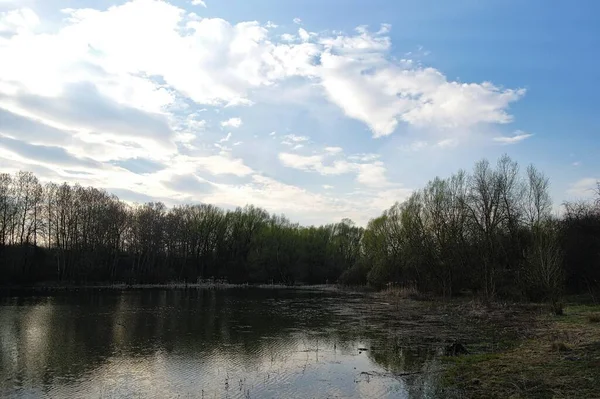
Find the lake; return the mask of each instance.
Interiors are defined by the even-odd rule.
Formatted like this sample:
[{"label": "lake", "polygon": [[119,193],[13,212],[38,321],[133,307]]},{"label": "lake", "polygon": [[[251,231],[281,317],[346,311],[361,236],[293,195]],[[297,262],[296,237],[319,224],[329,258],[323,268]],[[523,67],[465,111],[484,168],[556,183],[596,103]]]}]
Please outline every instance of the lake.
[{"label": "lake", "polygon": [[427,318],[416,301],[407,302],[406,310],[364,294],[329,291],[242,288],[238,289],[148,290],[113,291],[85,290],[79,292],[27,295],[0,298],[0,398],[113,398],[126,397],[155,398],[402,398],[434,397],[437,388],[440,368],[439,352],[445,338],[439,334],[440,326],[446,325],[443,317]]}]

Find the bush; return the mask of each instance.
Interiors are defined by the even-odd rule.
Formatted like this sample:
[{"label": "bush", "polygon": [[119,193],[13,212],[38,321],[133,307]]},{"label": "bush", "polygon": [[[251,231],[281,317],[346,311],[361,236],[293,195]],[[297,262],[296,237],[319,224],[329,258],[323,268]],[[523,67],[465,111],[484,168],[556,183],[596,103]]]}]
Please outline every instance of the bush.
[{"label": "bush", "polygon": [[564,315],[564,306],[562,302],[557,301],[552,303],[552,310],[555,315],[560,316]]},{"label": "bush", "polygon": [[353,266],[342,273],[338,281],[343,285],[365,285],[367,282],[367,277],[368,269],[359,263],[358,263]]}]

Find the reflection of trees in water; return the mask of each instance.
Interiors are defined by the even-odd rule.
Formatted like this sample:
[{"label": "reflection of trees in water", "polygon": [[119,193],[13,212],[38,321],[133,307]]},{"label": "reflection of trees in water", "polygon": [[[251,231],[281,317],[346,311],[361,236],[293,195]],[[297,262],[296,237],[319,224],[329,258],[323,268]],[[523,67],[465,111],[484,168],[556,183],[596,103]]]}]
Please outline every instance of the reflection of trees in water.
[{"label": "reflection of trees in water", "polygon": [[[160,353],[181,356],[185,361],[206,364],[216,363],[253,369],[291,362],[306,354],[307,362],[319,362],[319,351],[344,355],[356,355],[359,346],[367,346],[369,359],[389,372],[421,370],[429,367],[434,358],[431,353],[410,350],[389,338],[385,326],[380,324],[380,319],[369,320],[369,315],[360,309],[353,310],[354,302],[322,294],[269,290],[258,291],[240,290],[217,291],[213,290],[159,290],[155,291],[109,292],[86,291],[74,294],[63,294],[48,298],[17,299],[13,305],[0,308],[2,346],[0,350],[0,377],[11,384],[27,384],[31,386],[50,386],[54,379],[76,380],[105,366],[111,358],[143,359]],[[425,378],[414,377],[404,380],[419,389],[428,383]]]},{"label": "reflection of trees in water", "polygon": [[369,353],[369,358],[376,364],[393,374],[401,374],[403,383],[409,398],[424,398],[436,397],[440,376],[439,371],[441,367],[439,359],[435,352],[431,350],[427,350],[421,347],[417,348],[403,347],[398,340],[393,339],[383,341],[383,346],[375,347]]},{"label": "reflection of trees in water", "polygon": [[386,340],[381,342],[382,346],[376,346],[368,352],[369,358],[375,363],[387,370],[393,373],[408,372],[414,372],[421,371],[436,355],[430,350],[426,350],[422,348],[416,348],[414,349],[401,346],[397,341],[393,340]]},{"label": "reflection of trees in water", "polygon": [[54,378],[69,377],[77,377],[94,368],[110,354],[112,337],[111,331],[107,327],[109,319],[108,314],[115,308],[108,303],[108,298],[102,298],[104,314],[87,314],[88,306],[71,301],[71,305],[66,308],[64,298],[56,297],[52,298],[36,298],[18,299],[13,306],[0,306],[0,316],[2,332],[2,346],[0,362],[0,375],[4,381],[10,381],[16,385],[26,388],[30,386],[50,385]]}]

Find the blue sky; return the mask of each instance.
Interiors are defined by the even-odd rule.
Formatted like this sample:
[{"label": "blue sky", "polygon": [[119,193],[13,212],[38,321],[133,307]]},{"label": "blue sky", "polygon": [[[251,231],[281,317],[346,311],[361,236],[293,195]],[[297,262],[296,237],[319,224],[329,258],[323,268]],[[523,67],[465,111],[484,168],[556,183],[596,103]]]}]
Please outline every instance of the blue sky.
[{"label": "blue sky", "polygon": [[138,0],[124,1],[0,0],[0,171],[33,170],[43,181],[66,181],[102,187],[129,201],[161,200],[170,205],[185,202],[211,202],[229,208],[252,203],[304,223],[323,223],[349,217],[362,224],[437,175],[444,177],[461,168],[468,169],[480,158],[494,159],[506,152],[524,167],[532,162],[548,175],[556,208],[565,200],[590,197],[595,181],[600,178],[600,119],[596,94],[600,86],[600,5],[596,2],[499,1],[314,1]]}]

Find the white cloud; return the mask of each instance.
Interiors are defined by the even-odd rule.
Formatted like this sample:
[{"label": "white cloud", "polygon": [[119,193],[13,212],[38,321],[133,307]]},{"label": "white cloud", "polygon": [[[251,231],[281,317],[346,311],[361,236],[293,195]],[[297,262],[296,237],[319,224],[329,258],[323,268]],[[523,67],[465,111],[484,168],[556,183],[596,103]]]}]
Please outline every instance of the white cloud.
[{"label": "white cloud", "polygon": [[196,139],[196,135],[192,133],[180,132],[174,136],[174,141],[185,144],[189,145],[190,143]]},{"label": "white cloud", "polygon": [[515,144],[520,142],[532,136],[533,136],[533,134],[529,134],[521,131],[516,131],[514,135],[510,137],[506,136],[494,137],[493,140],[499,143],[507,145],[510,144]]},{"label": "white cloud", "polygon": [[443,148],[452,148],[457,146],[458,142],[458,140],[454,138],[448,138],[450,139],[445,139],[437,142],[436,146]]},{"label": "white cloud", "polygon": [[[287,80],[328,100],[348,116],[367,125],[376,137],[392,133],[401,122],[420,128],[444,129],[458,127],[467,129],[482,123],[510,123],[507,105],[521,97],[525,91],[505,89],[490,83],[461,83],[447,78],[439,71],[408,60],[397,60],[391,52],[390,26],[384,24],[375,34],[362,27],[350,34],[323,31],[317,34],[297,26],[288,33],[273,30],[277,24],[252,21],[232,23],[219,18],[204,18],[163,0],[124,0],[118,6],[63,10],[63,24],[47,29],[44,15],[25,8],[0,14],[0,108],[38,124],[35,128],[15,130],[2,118],[0,170],[11,170],[18,166],[40,171],[43,176],[128,191],[160,200],[183,200],[190,194],[167,184],[183,176],[211,187],[207,195],[194,194],[194,200],[239,205],[254,203],[272,211],[301,209],[326,217],[372,217],[410,191],[387,182],[385,165],[376,153],[344,155],[341,147],[327,146],[319,155],[299,155],[320,139],[292,134],[269,134],[287,147],[278,160],[287,166],[328,176],[353,174],[362,192],[340,193],[343,187],[336,183],[336,195],[325,196],[309,192],[301,187],[257,174],[249,165],[276,172],[269,163],[280,146],[270,140],[251,163],[246,146],[257,145],[250,140],[232,142],[232,133],[223,133],[242,124],[240,117],[223,121],[223,108],[255,105],[261,98],[257,93],[275,92]],[[154,165],[160,170],[143,174],[131,172],[127,165],[138,161]],[[188,3],[206,7],[204,1],[194,0]],[[306,95],[293,104],[306,105]],[[208,181],[217,175],[219,184]],[[302,131],[306,126],[289,126]],[[270,99],[276,104],[280,97]]]},{"label": "white cloud", "polygon": [[296,24],[301,24],[302,22],[303,21],[299,18],[297,17],[293,19],[293,22]]},{"label": "white cloud", "polygon": [[583,178],[571,184],[567,191],[567,194],[580,198],[590,198],[594,197],[597,188],[597,184],[600,180],[600,178],[593,178],[589,177],[587,178]]},{"label": "white cloud", "polygon": [[382,23],[380,29],[377,33],[379,35],[381,35],[389,33],[391,30],[391,25],[386,23]]},{"label": "white cloud", "polygon": [[279,156],[280,161],[286,166],[291,167],[297,169],[308,170],[315,169],[321,165],[322,160],[322,156],[317,155],[309,156],[304,156],[295,154],[287,153],[280,153]]},{"label": "white cloud", "polygon": [[191,3],[193,5],[199,5],[205,8],[207,7],[207,6],[205,2],[206,1],[200,0],[192,0]]},{"label": "white cloud", "polygon": [[196,111],[198,112],[191,113],[183,117],[179,116],[171,115],[171,125],[175,133],[173,137],[174,142],[183,144],[189,148],[193,148],[192,143],[196,141],[200,136],[206,129],[207,121],[204,119],[200,119],[200,113],[205,111]]},{"label": "white cloud", "polygon": [[573,166],[578,167],[582,165],[583,164],[579,161],[575,161],[577,162],[573,162],[572,165]]},{"label": "white cloud", "polygon": [[217,192],[205,198],[209,202],[223,205],[236,206],[247,204],[253,204],[270,210],[274,212],[313,212],[322,215],[333,215],[337,218],[340,212],[344,213],[345,206],[340,201],[310,192],[294,185],[283,183],[269,177],[253,174],[249,183],[241,185],[214,185],[218,188]]},{"label": "white cloud", "polygon": [[238,97],[239,98],[234,98],[230,100],[225,104],[225,108],[241,106],[251,106],[255,104],[254,102],[246,98]]},{"label": "white cloud", "polygon": [[385,175],[386,171],[383,162],[378,161],[378,162],[359,164],[354,165],[358,172],[356,181],[364,185],[376,187],[382,187],[390,185]]},{"label": "white cloud", "polygon": [[253,170],[244,164],[243,160],[231,158],[228,154],[223,155],[215,155],[204,157],[196,157],[190,158],[190,162],[214,175],[226,175],[228,174],[238,176],[246,176],[254,172]]},{"label": "white cloud", "polygon": [[[163,90],[167,87],[201,104],[239,106],[253,103],[247,97],[247,89],[268,85],[295,72],[310,55],[302,56],[302,52],[311,52],[308,47],[290,48],[275,45],[268,39],[268,30],[257,22],[243,22],[233,25],[219,18],[188,18],[183,10],[166,2],[155,0],[133,0],[119,6],[113,6],[104,11],[88,9],[65,9],[68,25],[51,34],[16,37],[0,46],[0,58],[11,60],[0,65],[2,80],[19,83],[19,87],[32,92],[59,95],[66,83],[83,80],[93,82],[103,94],[120,97],[120,101],[127,101],[126,93],[139,94],[139,86],[144,86],[147,92]],[[15,25],[13,14],[2,17],[3,25]],[[149,99],[147,94],[135,97],[136,105],[145,104]],[[172,99],[165,97],[158,101],[159,106],[164,107],[172,104]],[[32,19],[22,18],[17,20],[20,29],[32,25],[24,22]],[[161,76],[166,86],[146,78],[150,76]],[[131,29],[132,20],[136,20],[136,29]],[[44,69],[35,68],[43,63]],[[292,67],[294,62],[300,63],[297,67]]]},{"label": "white cloud", "polygon": [[331,154],[338,154],[343,152],[343,149],[340,147],[327,147],[326,146],[325,151]]},{"label": "white cloud", "polygon": [[418,152],[430,148],[443,148],[447,149],[456,147],[458,144],[458,139],[454,138],[449,138],[447,139],[440,140],[433,144],[423,140],[417,140],[405,145],[400,146],[400,150],[407,152]]},{"label": "white cloud", "polygon": [[379,154],[354,154],[354,155],[347,156],[349,160],[367,162],[373,161],[381,157],[380,156]]},{"label": "white cloud", "polygon": [[283,137],[294,142],[304,142],[309,140],[309,138],[305,136],[299,136],[292,134],[290,134]]},{"label": "white cloud", "polygon": [[242,120],[239,118],[231,118],[227,120],[222,122],[221,121],[221,126],[224,127],[228,127],[239,128],[242,124]]},{"label": "white cloud", "polygon": [[347,116],[365,122],[371,129],[375,137],[390,135],[396,128],[399,121],[423,128],[432,127],[440,129],[469,128],[482,123],[508,123],[513,119],[506,111],[509,104],[524,95],[524,90],[502,89],[488,82],[479,84],[450,81],[439,71],[433,68],[416,66],[409,60],[393,61],[388,56],[391,45],[389,37],[370,33],[364,28],[359,28],[357,36],[339,36],[335,38],[322,38],[321,42],[325,49],[321,55],[321,65],[318,74],[330,100],[341,107]]},{"label": "white cloud", "polygon": [[12,10],[4,12],[0,12],[0,33],[9,33],[16,34],[26,32],[36,27],[40,22],[39,18],[35,12],[28,8],[23,8],[21,9]]},{"label": "white cloud", "polygon": [[232,133],[230,132],[226,135],[227,136],[219,140],[219,142],[225,142],[229,141],[232,135]]},{"label": "white cloud", "polygon": [[302,41],[306,42],[310,39],[310,35],[305,29],[301,28],[298,31],[298,35]]},{"label": "white cloud", "polygon": [[284,136],[283,135],[283,140],[280,142],[283,144],[292,147],[297,148],[301,148],[302,144],[300,143],[304,143],[309,142],[310,138],[306,136],[300,136],[293,134],[289,134]]},{"label": "white cloud", "polygon": [[428,143],[426,141],[418,140],[419,141],[414,141],[407,145],[404,145],[399,148],[402,150],[408,152],[417,152],[427,147],[428,147]]},{"label": "white cloud", "polygon": [[409,197],[412,192],[412,189],[402,188],[393,188],[389,189],[383,190],[378,189],[374,191],[368,192],[361,192],[357,193],[364,196],[366,200],[367,205],[372,209],[387,209],[391,207],[395,202],[401,202],[405,200]]},{"label": "white cloud", "polygon": [[[277,43],[272,41],[266,28],[257,22],[243,22],[233,25],[219,18],[188,18],[183,10],[166,2],[155,0],[133,0],[105,11],[65,9],[69,24],[54,34],[22,37],[0,45],[0,56],[5,61],[0,68],[1,84],[53,96],[60,95],[67,84],[84,80],[92,82],[102,94],[123,103],[154,112],[160,112],[174,103],[173,93],[178,93],[200,104],[235,106],[252,104],[247,92],[255,88],[269,86],[282,79],[297,76],[309,78],[324,88],[328,98],[350,117],[365,122],[377,137],[392,134],[400,121],[419,127],[454,128],[467,128],[480,123],[508,123],[513,119],[506,111],[508,104],[524,95],[524,90],[502,89],[488,82],[479,84],[450,81],[436,69],[417,66],[408,60],[394,61],[390,55],[389,26],[385,25],[376,33],[371,33],[364,27],[358,27],[356,35],[319,36],[315,43],[306,42],[312,34],[303,29],[298,32],[303,42],[295,44]],[[158,83],[147,76],[161,76],[166,84]],[[136,30],[131,30],[131,20],[136,20]],[[43,71],[34,66],[44,64]]]},{"label": "white cloud", "polygon": [[[284,212],[289,215],[304,215],[303,220],[308,223],[320,223],[331,221],[338,221],[347,216],[360,224],[365,225],[370,217],[380,214],[382,209],[389,208],[394,202],[406,199],[410,195],[411,190],[403,188],[384,190],[362,191],[340,196],[336,193],[317,194],[291,184],[287,184],[265,176],[254,174],[251,178],[251,182],[240,185],[229,185],[213,184],[216,190],[203,198],[204,201],[221,205],[232,206],[237,206],[249,203],[266,208],[274,212]],[[333,187],[325,185],[323,189],[328,190]]]},{"label": "white cloud", "polygon": [[339,175],[353,172],[357,174],[356,182],[367,186],[382,187],[391,185],[387,180],[385,175],[386,171],[383,162],[379,161],[362,163],[356,162],[349,162],[344,159],[338,159],[328,162],[327,157],[338,153],[336,152],[327,152],[323,155],[302,155],[284,152],[279,154],[279,159],[284,166],[300,170],[316,172],[324,176],[331,175]]}]

